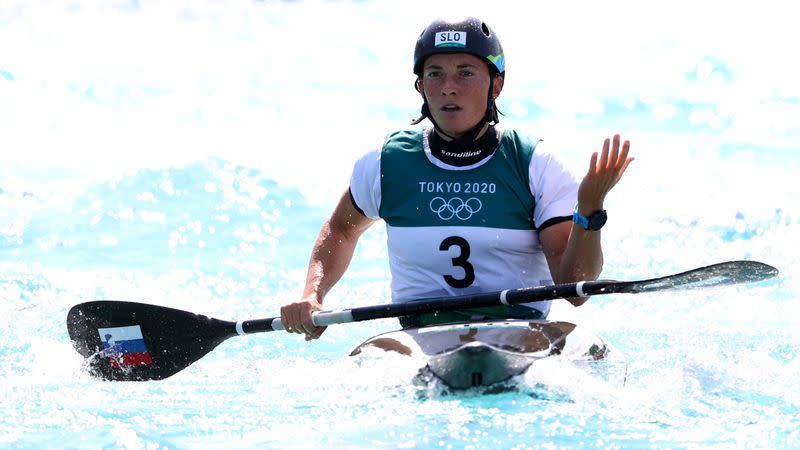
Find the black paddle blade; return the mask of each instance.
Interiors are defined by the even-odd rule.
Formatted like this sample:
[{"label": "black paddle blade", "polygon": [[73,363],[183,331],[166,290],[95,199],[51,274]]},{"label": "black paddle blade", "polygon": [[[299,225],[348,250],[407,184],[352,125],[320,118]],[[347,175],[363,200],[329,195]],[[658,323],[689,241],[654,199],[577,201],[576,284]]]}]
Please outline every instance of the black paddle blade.
[{"label": "black paddle blade", "polygon": [[141,381],[167,378],[185,368],[209,352],[226,339],[236,334],[234,323],[215,319],[175,309],[142,303],[117,301],[93,301],[74,306],[68,313],[67,326],[70,338],[77,351],[86,359],[89,372],[94,376],[105,380],[124,381]]},{"label": "black paddle blade", "polygon": [[739,260],[720,263],[664,277],[641,281],[631,282],[621,291],[630,293],[649,292],[667,290],[684,290],[713,287],[764,281],[778,275],[778,269],[770,265],[755,261]]}]

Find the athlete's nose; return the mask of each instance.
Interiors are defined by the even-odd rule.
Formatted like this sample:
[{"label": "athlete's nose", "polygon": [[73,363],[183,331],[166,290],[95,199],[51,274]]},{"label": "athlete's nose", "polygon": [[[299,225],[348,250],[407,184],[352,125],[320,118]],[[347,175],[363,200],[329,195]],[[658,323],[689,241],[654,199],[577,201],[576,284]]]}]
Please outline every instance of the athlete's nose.
[{"label": "athlete's nose", "polygon": [[457,82],[454,75],[446,75],[442,83],[441,90],[441,94],[444,96],[450,95],[454,95],[458,92],[456,88]]}]

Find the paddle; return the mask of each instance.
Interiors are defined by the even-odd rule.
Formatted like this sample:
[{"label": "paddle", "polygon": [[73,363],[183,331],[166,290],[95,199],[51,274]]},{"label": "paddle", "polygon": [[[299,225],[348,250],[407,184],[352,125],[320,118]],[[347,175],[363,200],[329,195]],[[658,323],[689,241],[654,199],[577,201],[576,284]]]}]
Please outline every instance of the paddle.
[{"label": "paddle", "polygon": [[[73,345],[86,359],[87,368],[92,375],[106,380],[139,381],[166,378],[184,369],[231,336],[284,329],[279,317],[233,322],[215,319],[176,309],[142,303],[118,301],[93,301],[75,305],[68,313],[67,326]],[[521,303],[616,293],[636,293],[703,288],[761,281],[776,276],[779,271],[774,267],[755,261],[733,261],[708,266],[673,275],[638,281],[593,281],[507,290],[497,292],[450,297],[434,298],[406,303],[387,304],[315,313],[313,319],[315,324],[320,326],[451,310]]]}]

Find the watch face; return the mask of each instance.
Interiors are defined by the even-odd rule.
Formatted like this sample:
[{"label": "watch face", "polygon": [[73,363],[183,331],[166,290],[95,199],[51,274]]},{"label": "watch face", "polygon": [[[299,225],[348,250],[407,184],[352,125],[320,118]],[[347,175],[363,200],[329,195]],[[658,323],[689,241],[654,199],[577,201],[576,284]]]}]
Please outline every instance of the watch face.
[{"label": "watch face", "polygon": [[601,210],[596,212],[589,216],[589,230],[598,230],[602,228],[605,224],[607,220],[607,214],[605,210]]}]

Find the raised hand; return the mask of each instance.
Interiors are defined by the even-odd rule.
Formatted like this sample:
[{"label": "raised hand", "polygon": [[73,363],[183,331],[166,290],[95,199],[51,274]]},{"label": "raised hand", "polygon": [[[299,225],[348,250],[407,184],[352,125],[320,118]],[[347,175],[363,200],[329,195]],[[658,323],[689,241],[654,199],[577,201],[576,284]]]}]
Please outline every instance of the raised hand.
[{"label": "raised hand", "polygon": [[617,133],[612,139],[605,139],[602,150],[599,154],[595,151],[592,155],[589,169],[579,186],[578,197],[578,207],[581,214],[588,215],[595,211],[603,209],[603,203],[607,194],[618,182],[634,158],[629,156],[630,142],[625,140],[620,150],[620,137]]}]

